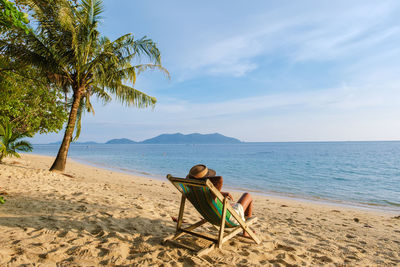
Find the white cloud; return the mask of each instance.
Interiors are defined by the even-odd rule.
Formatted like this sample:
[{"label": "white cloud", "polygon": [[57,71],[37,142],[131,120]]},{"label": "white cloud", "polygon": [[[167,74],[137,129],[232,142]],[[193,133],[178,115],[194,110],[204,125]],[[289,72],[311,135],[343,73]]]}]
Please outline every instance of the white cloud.
[{"label": "white cloud", "polygon": [[[230,136],[236,137],[246,141],[313,141],[336,140],[392,140],[400,138],[400,125],[398,121],[400,114],[400,79],[396,83],[363,85],[358,87],[346,85],[336,88],[316,91],[302,92],[284,92],[277,94],[211,103],[196,103],[184,101],[178,99],[162,98],[154,111],[123,107],[117,104],[111,104],[104,107],[95,103],[96,115],[87,114],[83,119],[83,129],[80,141],[92,140],[102,142],[112,138],[120,138],[124,137],[140,141],[164,133],[172,133],[176,132],[191,133],[195,132],[206,133],[218,132]],[[37,136],[34,142],[44,142],[61,140],[61,135]]]},{"label": "white cloud", "polygon": [[286,92],[275,94],[253,97],[244,98],[214,103],[197,103],[172,101],[175,104],[166,104],[172,100],[165,101],[161,100],[156,110],[165,114],[179,114],[180,118],[202,118],[224,116],[233,116],[239,114],[243,115],[248,113],[257,112],[271,112],[276,113],[282,110],[303,110],[333,111],[340,112],[371,108],[395,107],[399,105],[400,101],[400,80],[395,83],[368,85],[364,85],[356,87],[344,85],[338,88],[314,91],[302,92]]},{"label": "white cloud", "polygon": [[[299,4],[292,8],[293,5],[285,5],[254,16],[247,14],[239,17],[241,27],[237,27],[238,21],[232,22],[232,28],[236,29],[208,26],[208,34],[203,33],[200,40],[194,31],[194,36],[186,35],[184,45],[172,53],[173,67],[181,78],[187,78],[204,75],[222,75],[243,76],[261,66],[256,61],[261,57],[273,57],[277,54],[288,59],[294,63],[301,61],[337,61],[353,58],[358,54],[363,55],[368,50],[372,53],[382,53],[375,47],[386,42],[395,40],[399,41],[399,27],[392,26],[395,13],[399,8],[398,2],[389,1],[381,2],[362,2],[352,4],[348,2],[342,2],[316,5],[311,8],[311,4]],[[394,49],[393,45],[387,49]]]},{"label": "white cloud", "polygon": [[[367,140],[400,139],[400,125],[397,120],[400,116],[400,62],[400,29],[398,25],[399,1],[358,1],[340,1],[330,2],[322,1],[280,2],[274,6],[263,1],[255,1],[249,10],[232,13],[226,7],[237,6],[227,1],[221,4],[211,2],[196,4],[200,11],[182,9],[183,3],[165,4],[165,8],[158,9],[157,17],[160,24],[150,25],[160,29],[160,34],[153,37],[166,47],[161,47],[166,65],[173,75],[172,84],[180,79],[203,78],[209,83],[208,75],[234,77],[240,76],[251,85],[252,79],[259,79],[256,86],[263,87],[262,76],[253,77],[250,72],[264,68],[263,59],[277,58],[278,63],[288,68],[294,65],[305,65],[316,71],[313,80],[324,80],[316,66],[323,68],[324,64],[312,65],[316,62],[333,65],[330,80],[344,85],[327,89],[306,88],[310,78],[296,77],[303,85],[294,88],[282,88],[280,93],[260,95],[261,88],[248,88],[248,97],[211,103],[195,103],[194,99],[185,101],[180,98],[191,99],[190,87],[173,94],[175,98],[168,98],[150,82],[139,84],[138,88],[153,88],[159,101],[154,111],[132,109],[113,105],[96,107],[96,116],[86,115],[83,124],[82,140],[90,140],[94,133],[85,132],[85,125],[97,132],[98,138],[128,137],[137,140],[145,139],[164,132],[217,132],[251,141],[324,140]],[[213,92],[200,83],[198,87],[212,97]],[[172,93],[176,83],[165,90]],[[271,87],[279,83],[278,79],[269,83]],[[185,2],[185,8],[189,9],[194,7]]]}]

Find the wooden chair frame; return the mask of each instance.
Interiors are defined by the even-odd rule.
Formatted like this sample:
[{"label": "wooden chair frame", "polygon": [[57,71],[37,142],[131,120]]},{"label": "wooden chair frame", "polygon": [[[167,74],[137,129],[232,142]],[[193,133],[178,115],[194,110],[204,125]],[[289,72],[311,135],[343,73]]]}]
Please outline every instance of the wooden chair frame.
[{"label": "wooden chair frame", "polygon": [[[165,238],[163,242],[170,242],[178,246],[186,248],[195,251],[196,249],[188,245],[175,241],[179,238],[186,234],[188,234],[211,241],[211,245],[204,248],[197,252],[198,257],[204,255],[216,248],[221,248],[222,244],[234,237],[238,234],[243,231],[247,232],[252,240],[257,244],[262,243],[258,236],[248,227],[257,221],[257,217],[252,217],[245,221],[243,221],[241,217],[232,207],[228,202],[228,198],[223,196],[221,193],[208,179],[204,180],[186,179],[174,177],[168,173],[167,178],[182,194],[178,218],[176,228],[176,233]],[[194,232],[193,230],[208,222],[205,218],[193,224],[184,228],[182,226],[183,217],[185,206],[186,197],[182,189],[175,184],[175,182],[181,183],[186,185],[199,186],[207,186],[212,193],[223,203],[223,207],[221,217],[221,222],[219,226],[212,225],[218,229],[218,236],[216,237],[207,233]],[[225,229],[226,215],[227,209],[237,221],[239,225],[233,228],[230,231]]]}]

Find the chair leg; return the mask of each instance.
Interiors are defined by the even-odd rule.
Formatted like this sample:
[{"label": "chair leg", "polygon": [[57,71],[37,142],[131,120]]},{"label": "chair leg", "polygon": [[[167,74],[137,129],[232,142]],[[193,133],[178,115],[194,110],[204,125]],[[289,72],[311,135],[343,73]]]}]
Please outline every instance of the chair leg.
[{"label": "chair leg", "polygon": [[[207,222],[207,220],[203,219],[183,229],[189,231],[193,230],[201,226]],[[170,240],[175,240],[188,233],[184,232],[183,233],[180,229],[179,233],[176,233],[172,235],[168,236],[163,240],[164,242]]]},{"label": "chair leg", "polygon": [[185,204],[186,196],[183,194],[182,193],[180,208],[179,212],[177,225],[176,228],[176,233],[177,235],[182,225],[184,209],[185,208]]},{"label": "chair leg", "polygon": [[227,197],[225,197],[223,203],[223,208],[221,218],[221,223],[219,231],[218,240],[218,245],[217,243],[218,248],[221,248],[222,246],[223,237],[224,233],[226,217],[226,213],[227,209],[228,201]]},{"label": "chair leg", "polygon": [[[253,239],[256,244],[260,244],[261,242],[261,241],[257,235],[251,230],[249,226],[251,224],[248,222],[244,222],[240,219],[237,218],[238,221],[243,230],[247,232],[252,239]],[[257,220],[255,216],[253,221],[252,219],[252,223],[253,223]]]},{"label": "chair leg", "polygon": [[[222,243],[224,243],[232,238],[244,230],[243,229],[241,226],[239,226],[235,228],[229,233],[224,237]],[[256,222],[257,221],[257,217],[253,217],[246,221],[246,225],[249,226]]]}]

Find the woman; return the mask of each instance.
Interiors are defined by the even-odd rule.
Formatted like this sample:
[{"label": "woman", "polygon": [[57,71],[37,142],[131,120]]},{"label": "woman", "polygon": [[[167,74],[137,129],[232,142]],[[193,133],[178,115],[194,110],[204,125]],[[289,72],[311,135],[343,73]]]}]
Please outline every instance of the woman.
[{"label": "woman", "polygon": [[[221,191],[223,184],[223,180],[222,176],[216,176],[216,172],[212,169],[208,169],[205,165],[199,164],[194,166],[190,169],[189,173],[186,178],[193,179],[209,179],[213,184],[221,193],[225,197],[232,201],[233,201],[232,195],[228,192],[223,192]],[[244,193],[238,201],[238,202],[231,204],[234,210],[241,216],[244,221],[248,218],[252,216],[253,203],[253,199],[249,193]],[[248,236],[247,232],[243,232],[243,236]],[[235,219],[233,218],[229,220],[237,223]]]}]

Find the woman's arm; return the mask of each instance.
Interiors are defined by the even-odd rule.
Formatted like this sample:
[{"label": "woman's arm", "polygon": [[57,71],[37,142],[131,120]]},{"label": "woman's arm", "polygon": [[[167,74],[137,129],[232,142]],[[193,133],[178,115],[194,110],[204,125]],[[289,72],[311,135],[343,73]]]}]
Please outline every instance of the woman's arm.
[{"label": "woman's arm", "polygon": [[233,201],[233,196],[228,192],[223,192],[221,191],[223,184],[223,180],[222,176],[217,176],[215,177],[209,177],[210,180],[213,184],[221,193],[224,197],[229,197],[227,198]]}]

